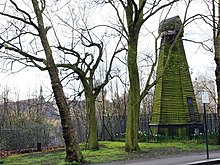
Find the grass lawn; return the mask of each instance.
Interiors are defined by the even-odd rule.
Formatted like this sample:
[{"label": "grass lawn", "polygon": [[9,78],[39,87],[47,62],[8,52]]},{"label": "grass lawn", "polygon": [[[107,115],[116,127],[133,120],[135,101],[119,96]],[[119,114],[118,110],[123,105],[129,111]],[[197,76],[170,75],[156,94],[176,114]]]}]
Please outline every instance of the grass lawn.
[{"label": "grass lawn", "polygon": [[[205,151],[205,144],[197,144],[192,141],[182,142],[175,142],[153,143],[139,143],[141,149],[142,150],[138,152],[128,153],[124,151],[124,142],[110,142],[106,141],[104,142],[100,142],[100,150],[96,151],[92,151],[84,150],[82,144],[82,151],[84,156],[87,163],[96,163],[109,162],[117,160],[127,160],[137,158],[141,158],[141,156],[147,157],[145,156],[147,155],[150,157],[162,156],[179,154],[187,152],[198,152]],[[65,154],[65,149],[57,149],[55,150],[49,151],[37,152],[25,154],[20,154],[7,157],[1,159],[0,164],[15,165],[24,165],[28,164],[33,165],[62,165],[67,164],[64,162]],[[220,146],[214,145],[209,145],[209,150],[220,150]]]}]

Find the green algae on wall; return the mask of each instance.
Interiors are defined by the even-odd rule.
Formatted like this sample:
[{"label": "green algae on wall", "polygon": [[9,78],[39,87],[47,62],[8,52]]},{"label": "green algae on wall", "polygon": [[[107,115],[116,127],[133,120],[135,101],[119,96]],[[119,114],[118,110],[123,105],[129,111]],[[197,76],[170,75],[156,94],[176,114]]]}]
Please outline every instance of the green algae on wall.
[{"label": "green algae on wall", "polygon": [[[157,76],[161,77],[155,87],[155,88],[152,117],[151,120],[151,126],[155,126],[154,133],[159,134],[169,135],[169,134],[181,136],[187,136],[188,132],[187,128],[190,124],[194,124],[199,121],[198,112],[196,102],[188,65],[183,44],[182,37],[182,33],[177,40],[173,46],[173,42],[179,31],[181,25],[181,21],[178,16],[163,21],[160,23],[159,32],[162,38],[161,47],[157,70]],[[170,49],[172,44],[172,50]]]}]

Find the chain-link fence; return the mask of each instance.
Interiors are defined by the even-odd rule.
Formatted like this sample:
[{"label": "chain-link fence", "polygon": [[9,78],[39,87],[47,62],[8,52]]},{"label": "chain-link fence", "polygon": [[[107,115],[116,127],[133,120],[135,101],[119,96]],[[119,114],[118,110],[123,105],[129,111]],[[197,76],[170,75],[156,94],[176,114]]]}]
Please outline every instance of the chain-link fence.
[{"label": "chain-link fence", "polygon": [[60,128],[50,127],[42,125],[34,125],[36,126],[32,126],[24,128],[12,128],[14,129],[8,128],[0,129],[0,151],[20,150],[34,148],[48,147],[54,146],[63,145],[63,140],[61,130]]},{"label": "chain-link fence", "polygon": [[[0,151],[19,150],[39,147],[38,145],[40,144],[42,148],[45,147],[50,147],[55,146],[64,145],[62,134],[62,130],[60,126],[55,127],[41,124],[42,125],[35,125],[23,128],[0,128]],[[103,118],[98,120],[98,133],[99,139],[108,140],[120,139],[125,137],[126,120],[127,120],[126,116],[106,116]],[[82,142],[87,140],[88,130],[86,120],[79,119],[74,121],[74,127],[78,133],[79,141]],[[207,127],[210,132],[218,132],[219,126],[219,120],[217,114],[207,114]],[[148,115],[141,115],[139,119],[139,131],[144,132],[149,134],[151,133],[149,125],[150,124]],[[200,122],[203,123],[203,114],[200,114]]]}]

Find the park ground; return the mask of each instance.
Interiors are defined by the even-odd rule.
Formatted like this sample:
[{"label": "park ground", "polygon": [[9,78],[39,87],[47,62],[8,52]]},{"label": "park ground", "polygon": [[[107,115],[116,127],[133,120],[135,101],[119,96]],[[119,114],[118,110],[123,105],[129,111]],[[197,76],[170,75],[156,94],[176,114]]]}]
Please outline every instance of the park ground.
[{"label": "park ground", "polygon": [[[110,142],[108,141],[100,142],[100,150],[96,151],[84,150],[85,144],[81,144],[82,151],[85,158],[85,164],[97,164],[102,163],[106,164],[110,162],[120,163],[121,161],[128,162],[140,162],[144,160],[151,160],[167,158],[183,156],[189,155],[197,153],[204,153],[206,149],[204,143],[198,143],[193,140],[189,141],[178,141],[150,143],[143,142],[138,144],[140,144],[141,151],[136,152],[128,153],[124,151],[124,142]],[[67,164],[64,162],[65,154],[65,148],[60,148],[56,149],[43,150],[42,152],[37,152],[22,154],[16,154],[0,159],[0,164],[20,165],[18,164],[24,165],[28,164],[35,165],[62,165]],[[209,145],[210,151],[220,151],[220,146],[216,145]]]}]

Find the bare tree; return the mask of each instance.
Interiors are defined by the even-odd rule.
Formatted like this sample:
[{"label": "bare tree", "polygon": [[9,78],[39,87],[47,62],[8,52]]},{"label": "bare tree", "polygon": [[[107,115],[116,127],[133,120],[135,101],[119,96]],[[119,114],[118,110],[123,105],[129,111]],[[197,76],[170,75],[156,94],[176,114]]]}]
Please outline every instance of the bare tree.
[{"label": "bare tree", "polygon": [[[118,17],[119,22],[124,33],[127,41],[128,49],[128,54],[127,61],[129,77],[130,87],[129,92],[128,115],[127,120],[126,135],[126,139],[125,150],[128,151],[139,150],[138,141],[138,121],[139,117],[140,105],[141,100],[145,97],[149,90],[156,82],[151,83],[151,79],[156,63],[156,61],[152,66],[149,76],[143,91],[140,91],[140,84],[138,66],[137,60],[138,56],[138,46],[140,31],[143,26],[147,21],[150,18],[160,11],[160,10],[172,5],[179,0],[168,1],[164,2],[155,0],[150,2],[143,0],[139,0],[138,2],[131,0],[118,0],[120,1],[109,0],[108,2],[114,8],[116,13]],[[122,16],[118,6],[120,6],[125,14],[126,24],[123,20],[123,16]]]},{"label": "bare tree", "polygon": [[[0,15],[6,18],[6,23],[1,25],[1,47],[3,52],[2,56],[7,60],[12,60],[11,64],[17,61],[26,65],[30,67],[36,67],[43,71],[44,70],[48,71],[50,78],[53,91],[54,95],[60,114],[63,131],[63,137],[65,141],[66,147],[66,161],[71,162],[75,161],[80,163],[83,161],[83,157],[77,142],[75,129],[73,127],[71,116],[60,79],[58,69],[55,63],[53,51],[49,42],[49,39],[47,34],[50,27],[45,25],[45,18],[47,18],[45,15],[47,6],[45,1],[32,0],[25,3],[17,3],[12,0],[8,0],[10,1],[1,2],[1,8]],[[46,58],[41,58],[43,56]]]},{"label": "bare tree", "polygon": [[208,77],[201,74],[197,74],[197,76],[194,82],[195,95],[197,98],[198,111],[201,113],[203,113],[203,105],[201,99],[201,92],[204,90],[208,92],[209,94],[209,101],[210,101],[208,105],[208,113],[211,113],[216,114],[217,112],[216,105],[217,105],[215,85],[215,82],[213,78],[208,78]]},{"label": "bare tree", "polygon": [[[220,18],[219,20],[220,12],[220,1],[214,1],[216,0],[209,1],[203,0],[207,7],[208,14],[198,14],[196,15],[197,19],[202,19],[204,22],[205,23],[211,27],[213,31],[213,34],[211,40],[213,41],[214,49],[214,50],[207,45],[202,42],[196,42],[202,45],[204,49],[212,53],[214,53],[214,59],[216,66],[215,70],[215,74],[216,80],[215,80],[217,88],[217,106],[218,118],[220,115]],[[218,139],[218,144],[220,144],[220,135]],[[207,39],[210,40],[210,39],[211,38]],[[220,131],[220,126],[219,129]],[[216,12],[217,10],[217,14]],[[220,123],[220,120],[219,121]]]},{"label": "bare tree", "polygon": [[[103,43],[100,39],[100,43],[98,43],[94,42],[92,38],[88,39],[82,33],[81,40],[82,42],[85,47],[94,47],[98,49],[98,53],[91,53],[87,52],[80,54],[78,52],[71,48],[67,48],[61,45],[58,47],[63,53],[67,55],[70,54],[75,57],[77,62],[73,63],[66,61],[62,64],[57,64],[58,67],[66,68],[72,71],[80,80],[82,84],[83,88],[82,92],[79,93],[79,95],[83,92],[85,92],[86,104],[87,117],[89,130],[88,137],[88,149],[92,149],[94,150],[99,149],[98,141],[97,124],[96,116],[95,101],[97,97],[103,88],[103,87],[115,76],[110,74],[113,63],[113,59],[114,59],[117,53],[119,53],[125,49],[118,49],[119,44],[120,42],[120,38],[117,45],[116,46],[115,50],[110,61],[109,67],[104,74],[104,79],[101,83],[101,81],[95,81],[95,74],[100,64],[103,60],[102,59],[104,53],[103,52]],[[88,30],[88,36],[92,36]],[[97,57],[94,56],[97,55]]]},{"label": "bare tree", "polygon": [[[88,148],[93,150],[99,148],[98,141],[97,125],[96,116],[95,101],[97,100],[97,97],[110,80],[118,74],[112,70],[115,60],[119,54],[126,50],[121,43],[122,34],[117,32],[113,31],[111,27],[107,25],[103,24],[99,25],[89,25],[88,19],[91,15],[86,14],[87,8],[79,14],[83,15],[79,19],[80,21],[76,22],[73,18],[61,19],[60,20],[64,28],[71,30],[71,36],[74,36],[75,40],[69,44],[62,44],[57,36],[57,39],[59,44],[57,47],[60,53],[63,54],[63,61],[61,64],[57,64],[57,66],[66,70],[67,70],[66,77],[68,81],[70,77],[73,77],[81,82],[82,86],[82,90],[78,92],[78,96],[81,96],[84,92],[86,101],[87,120],[89,129],[88,132]],[[103,72],[99,75],[99,69],[102,67]],[[70,11],[72,16],[77,15]],[[79,22],[83,23],[79,27]]]},{"label": "bare tree", "polygon": [[[89,29],[86,21],[85,14],[79,13],[82,14],[82,18],[76,18],[78,19],[82,19],[82,27],[75,19],[75,14],[71,6],[70,1],[69,1],[64,5],[69,13],[70,17],[66,17],[62,18],[58,13],[54,15],[58,19],[54,20],[59,22],[56,28],[54,21],[49,14],[44,2],[41,2],[42,8],[39,13],[45,14],[48,22],[44,23],[52,26],[44,26],[45,32],[43,35],[39,28],[42,23],[40,21],[36,26],[31,19],[31,15],[29,15],[23,11],[21,11],[30,21],[30,23],[25,20],[21,21],[17,16],[16,19],[24,23],[24,29],[26,30],[26,26],[30,24],[39,31],[39,34],[43,48],[46,53],[46,59],[40,58],[38,56],[42,50],[40,50],[36,44],[38,50],[35,51],[35,56],[22,50],[22,46],[19,50],[17,48],[6,45],[10,41],[4,40],[3,46],[8,50],[14,51],[21,54],[25,58],[17,58],[16,56],[12,56],[14,61],[13,62],[17,61],[31,67],[37,67],[41,70],[48,70],[51,78],[54,78],[54,73],[59,68],[63,75],[62,81],[67,80],[68,83],[73,80],[80,80],[83,88],[78,94],[79,96],[85,93],[88,124],[89,129],[88,138],[88,149],[99,149],[98,140],[97,125],[95,107],[95,99],[102,89],[114,75],[110,74],[113,63],[113,60],[117,54],[125,50],[123,47],[119,49],[121,37],[116,42],[115,47],[109,62],[105,60],[106,66],[108,62],[109,65],[104,74],[104,78],[98,83],[96,83],[96,71],[101,63],[103,62],[103,55],[105,51],[105,47],[107,44],[103,36],[107,35],[106,30],[100,39],[95,33],[99,30],[96,29],[103,26],[96,26]],[[45,42],[45,35],[46,37],[52,28],[57,45],[53,46],[49,45],[49,43]],[[34,37],[38,35],[30,32],[17,36],[14,40],[23,38],[21,36],[31,33]],[[54,67],[54,70],[47,66],[50,61],[50,65]],[[58,57],[60,61],[53,60]],[[35,11],[37,18],[38,18],[37,11]],[[8,16],[9,15],[3,13],[2,15]],[[62,38],[66,38],[68,42],[67,42]],[[36,39],[34,38],[34,42],[37,43]],[[68,30],[69,34],[66,34]],[[60,33],[57,29],[61,31]]]}]

